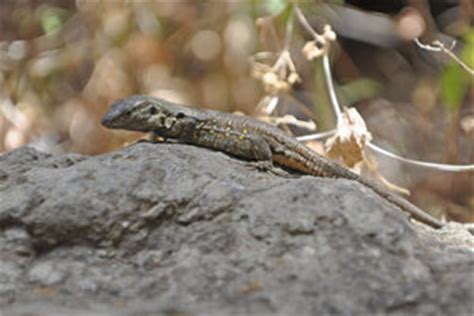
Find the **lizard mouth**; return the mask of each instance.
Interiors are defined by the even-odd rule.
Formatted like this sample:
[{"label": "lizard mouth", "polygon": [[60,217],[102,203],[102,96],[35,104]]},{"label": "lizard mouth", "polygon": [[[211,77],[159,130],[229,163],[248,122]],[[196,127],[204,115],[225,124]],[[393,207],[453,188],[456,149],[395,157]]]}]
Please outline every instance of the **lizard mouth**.
[{"label": "lizard mouth", "polygon": [[105,114],[106,115],[102,118],[101,123],[102,125],[108,128],[113,128],[114,126],[114,124],[113,124],[117,117],[112,111],[110,111]]},{"label": "lizard mouth", "polygon": [[117,115],[111,111],[107,113],[106,114],[102,119],[101,121],[102,125],[108,128],[112,128],[117,127],[115,123],[116,123],[117,117]]}]

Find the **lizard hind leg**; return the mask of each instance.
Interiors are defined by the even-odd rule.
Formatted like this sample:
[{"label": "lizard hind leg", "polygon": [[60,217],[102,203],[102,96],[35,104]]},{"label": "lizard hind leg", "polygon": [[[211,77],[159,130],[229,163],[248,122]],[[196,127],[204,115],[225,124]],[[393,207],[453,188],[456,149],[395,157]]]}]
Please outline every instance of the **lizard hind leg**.
[{"label": "lizard hind leg", "polygon": [[275,174],[275,175],[287,178],[292,178],[296,177],[296,176],[289,173],[282,169],[277,167],[273,164],[272,160],[260,160],[256,161],[251,161],[247,163],[248,166],[252,168],[256,168],[258,170]]}]

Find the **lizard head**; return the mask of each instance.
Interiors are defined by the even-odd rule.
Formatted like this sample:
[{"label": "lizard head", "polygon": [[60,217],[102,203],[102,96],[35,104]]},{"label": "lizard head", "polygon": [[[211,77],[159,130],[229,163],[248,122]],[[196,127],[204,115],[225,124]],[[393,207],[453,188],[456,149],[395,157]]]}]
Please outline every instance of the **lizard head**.
[{"label": "lizard head", "polygon": [[174,137],[178,136],[182,128],[182,122],[190,113],[191,109],[167,101],[162,99],[146,96],[136,95],[114,102],[111,106],[109,110],[102,119],[102,123],[106,128],[122,129],[146,132],[155,132],[161,136],[170,137]]}]

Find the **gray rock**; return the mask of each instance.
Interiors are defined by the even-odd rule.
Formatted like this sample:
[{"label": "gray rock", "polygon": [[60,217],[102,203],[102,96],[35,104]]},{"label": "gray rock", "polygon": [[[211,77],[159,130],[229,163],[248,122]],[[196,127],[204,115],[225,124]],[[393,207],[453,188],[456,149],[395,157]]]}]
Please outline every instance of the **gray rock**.
[{"label": "gray rock", "polygon": [[[45,154],[26,147],[0,156],[0,292],[3,315],[161,315],[229,315],[242,314],[265,315],[365,315],[369,314],[466,315],[473,313],[474,291],[474,261],[472,236],[466,233],[457,245],[447,227],[439,232],[408,221],[405,214],[369,190],[352,181],[311,177],[284,178],[255,170],[246,163],[221,153],[186,145],[140,143],[113,153],[96,157]],[[446,235],[451,236],[447,245],[443,241]]]}]

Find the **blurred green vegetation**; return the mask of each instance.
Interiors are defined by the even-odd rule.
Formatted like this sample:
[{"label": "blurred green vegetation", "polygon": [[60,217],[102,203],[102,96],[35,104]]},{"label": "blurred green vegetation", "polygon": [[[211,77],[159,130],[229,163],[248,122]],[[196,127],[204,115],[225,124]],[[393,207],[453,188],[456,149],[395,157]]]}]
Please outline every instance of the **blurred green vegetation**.
[{"label": "blurred green vegetation", "polygon": [[[468,89],[474,89],[474,81],[472,76],[456,62],[452,62],[444,68],[440,76],[441,95],[444,105],[451,111],[458,111],[467,93]],[[461,52],[460,58],[466,65],[472,69],[474,69],[474,28],[470,28],[464,37],[464,46]]]},{"label": "blurred green vegetation", "polygon": [[39,15],[40,15],[41,25],[45,35],[52,35],[55,33],[59,32],[63,25],[69,17],[72,12],[68,10],[51,6],[45,5],[37,10]]}]

